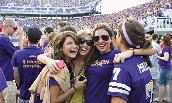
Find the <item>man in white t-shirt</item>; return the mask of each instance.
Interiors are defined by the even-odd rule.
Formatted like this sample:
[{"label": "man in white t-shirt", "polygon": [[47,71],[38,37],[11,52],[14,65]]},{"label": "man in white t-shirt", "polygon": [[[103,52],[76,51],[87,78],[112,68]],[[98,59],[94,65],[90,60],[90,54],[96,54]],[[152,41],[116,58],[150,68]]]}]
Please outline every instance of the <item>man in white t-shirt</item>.
[{"label": "man in white t-shirt", "polygon": [[[156,83],[159,78],[159,63],[158,65],[159,60],[156,56],[152,55],[151,57],[150,55],[150,59],[152,64],[152,68],[150,68],[150,71],[152,76],[154,87],[156,86]],[[158,34],[152,34],[151,39],[152,39],[151,44],[152,42],[152,47],[156,49],[158,54],[159,52],[160,54],[161,49],[159,44],[157,42],[159,37]]]}]

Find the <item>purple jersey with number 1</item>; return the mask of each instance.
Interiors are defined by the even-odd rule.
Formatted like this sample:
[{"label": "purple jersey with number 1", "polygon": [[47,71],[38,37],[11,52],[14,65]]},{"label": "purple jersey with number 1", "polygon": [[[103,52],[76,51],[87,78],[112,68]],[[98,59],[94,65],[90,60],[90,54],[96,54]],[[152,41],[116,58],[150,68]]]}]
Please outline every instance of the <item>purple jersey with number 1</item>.
[{"label": "purple jersey with number 1", "polygon": [[120,63],[119,64],[115,64],[113,72],[111,81],[109,84],[108,95],[110,95],[114,97],[119,97],[127,101],[127,103],[151,103],[152,99],[152,95],[153,85],[152,78],[149,69],[147,68],[147,64],[141,56],[132,56],[132,57],[126,60],[124,64]]}]

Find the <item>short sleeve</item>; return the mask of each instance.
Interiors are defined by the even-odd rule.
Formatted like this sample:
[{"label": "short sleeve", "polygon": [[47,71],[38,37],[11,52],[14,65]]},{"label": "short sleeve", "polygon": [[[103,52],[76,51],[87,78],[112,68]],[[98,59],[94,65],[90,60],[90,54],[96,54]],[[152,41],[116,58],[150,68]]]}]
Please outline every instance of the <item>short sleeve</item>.
[{"label": "short sleeve", "polygon": [[163,50],[163,53],[167,52],[170,53],[170,48],[169,47],[165,47]]},{"label": "short sleeve", "polygon": [[59,83],[53,78],[51,76],[49,82],[50,86],[57,85]]},{"label": "short sleeve", "polygon": [[16,54],[15,52],[12,58],[12,63],[14,67],[17,67],[17,63],[16,56],[17,58]]},{"label": "short sleeve", "polygon": [[130,93],[131,89],[131,83],[132,85],[129,73],[126,71],[124,70],[126,69],[118,68],[115,67],[113,71],[111,82],[109,84],[108,93],[107,93],[108,95],[120,97],[126,100],[127,101],[128,101],[128,97]]},{"label": "short sleeve", "polygon": [[11,55],[13,55],[15,51],[21,49],[19,48],[14,46],[10,40],[7,38],[5,37],[1,39],[0,43],[4,45],[1,45],[4,47],[5,51]]}]

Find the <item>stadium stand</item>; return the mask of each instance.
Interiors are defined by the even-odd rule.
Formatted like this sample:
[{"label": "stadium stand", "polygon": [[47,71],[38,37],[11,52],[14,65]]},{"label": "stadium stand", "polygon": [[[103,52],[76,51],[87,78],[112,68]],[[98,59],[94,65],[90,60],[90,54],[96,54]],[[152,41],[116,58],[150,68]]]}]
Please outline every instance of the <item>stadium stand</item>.
[{"label": "stadium stand", "polygon": [[84,6],[90,3],[90,2],[94,2],[96,0],[1,0],[0,2],[0,6],[26,6],[36,7],[38,6],[45,7],[49,6],[54,7],[58,6],[56,7],[65,7],[63,6],[69,7],[73,7]]},{"label": "stadium stand", "polygon": [[[112,28],[115,28],[120,21],[124,18],[134,18],[140,21],[144,25],[146,30],[149,31],[149,30],[154,29],[156,33],[158,33],[163,34],[164,32],[158,32],[161,31],[165,31],[165,32],[172,31],[171,29],[172,25],[172,17],[171,15],[172,11],[171,0],[152,0],[154,1],[150,2],[136,6],[131,8],[125,9],[116,13],[111,14],[97,15],[91,15],[87,17],[74,18],[72,17],[71,19],[67,19],[66,22],[68,22],[72,25],[81,28],[87,26],[91,26],[91,27],[95,24],[101,22],[106,22],[111,25]],[[42,16],[44,12],[50,14],[53,10],[57,13],[61,14],[65,13],[67,15],[74,13],[82,13],[82,10],[86,12],[87,8],[91,8],[86,4],[91,4],[96,2],[93,0],[64,0],[63,4],[63,8],[60,7],[56,8],[51,7],[47,8],[46,7],[42,7],[42,14],[39,14]],[[56,26],[58,19],[54,18],[49,19],[45,18],[42,19],[38,18],[24,18],[22,19],[18,19],[19,24],[22,25],[37,26],[41,28],[46,26],[48,25],[53,27],[56,28]],[[25,7],[23,8],[19,6],[15,6],[11,7],[10,6],[7,8],[3,6],[0,6],[0,13],[2,11],[6,11],[1,8],[7,9],[9,10],[9,8],[14,9],[20,11],[25,10],[31,13],[33,16],[33,13],[38,11],[41,9],[38,7],[33,8]],[[72,8],[72,3],[70,2],[77,2],[81,2],[86,5],[85,6],[77,7],[79,5],[75,5],[76,8]],[[42,3],[46,2],[54,4],[57,0],[42,0]],[[1,0],[7,4],[13,1],[17,2],[21,0],[10,0],[6,3],[8,1],[4,0]],[[29,0],[22,0],[23,2],[21,3],[30,2]],[[32,2],[36,2],[38,0],[31,0]],[[67,3],[69,3],[68,7],[65,7]],[[61,1],[63,0],[58,0],[59,3],[63,2]],[[96,1],[100,2],[100,0]],[[4,3],[0,3],[3,4],[5,4]],[[39,4],[40,3],[36,4],[39,5]],[[8,12],[10,12],[11,11],[7,11]]]}]

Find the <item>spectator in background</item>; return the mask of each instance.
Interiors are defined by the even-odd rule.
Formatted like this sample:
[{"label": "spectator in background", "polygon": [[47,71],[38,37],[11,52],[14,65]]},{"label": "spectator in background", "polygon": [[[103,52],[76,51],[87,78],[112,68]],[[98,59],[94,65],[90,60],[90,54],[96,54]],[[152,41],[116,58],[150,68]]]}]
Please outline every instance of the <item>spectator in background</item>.
[{"label": "spectator in background", "polygon": [[155,32],[153,31],[148,31],[147,33],[146,31],[145,38],[146,40],[151,41],[152,37],[151,39],[151,35]]},{"label": "spectator in background", "polygon": [[[159,60],[155,55],[151,55],[153,56],[150,56],[151,64],[152,62],[152,68],[151,66],[150,71],[152,76],[154,88],[154,90],[156,85],[158,78],[159,80],[159,66],[158,62],[159,64]],[[152,34],[151,39],[152,37],[152,39],[151,43],[152,47],[156,49],[158,54],[159,54],[161,50],[160,45],[156,42],[158,42],[159,38],[158,34]]]},{"label": "spectator in background", "polygon": [[[170,59],[171,61],[170,53],[171,55],[171,50],[170,46],[171,46],[170,40],[170,36],[168,35],[162,35],[162,36],[160,40],[160,44],[164,45],[164,47],[162,49],[161,53],[158,55],[156,55],[157,57],[160,61],[159,63],[160,67],[160,75],[158,83],[159,83],[159,93],[158,97],[154,99],[154,101],[161,102],[164,100],[165,101],[171,103],[170,98],[170,93],[169,78],[171,70],[171,64]],[[164,94],[165,92],[165,98],[163,98]]]},{"label": "spectator in background", "polygon": [[1,69],[0,70],[0,84],[1,82],[0,89],[0,103],[5,103],[5,100],[3,95],[3,91],[7,86],[5,78],[3,73]]},{"label": "spectator in background", "polygon": [[[2,70],[5,76],[7,83],[8,86],[4,91],[5,102],[8,103],[16,103],[16,92],[17,90],[16,85],[14,79],[14,74],[13,67],[11,61],[13,55],[15,51],[19,49],[19,48],[23,48],[23,34],[24,34],[21,28],[18,27],[17,22],[16,22],[12,19],[9,18],[7,19],[3,22],[2,35],[0,35],[0,67]],[[10,40],[9,37],[13,35],[16,31],[19,38],[19,47],[18,47],[15,47]]]},{"label": "spectator in background", "polygon": [[44,49],[49,43],[49,37],[51,32],[54,32],[53,28],[49,27],[46,27],[44,31],[44,34],[41,36],[40,45],[42,47],[43,51]]},{"label": "spectator in background", "polygon": [[64,22],[59,22],[57,25],[57,31],[58,31],[62,28],[66,26],[70,26],[68,23]]},{"label": "spectator in background", "polygon": [[41,37],[42,33],[38,28],[34,27],[33,28],[29,28],[27,33],[26,35],[28,39],[28,46],[26,48],[19,50],[14,53],[12,61],[13,61],[13,63],[15,78],[16,82],[20,90],[19,101],[19,103],[29,103],[29,101],[31,94],[28,89],[30,89],[29,88],[37,77],[42,69],[45,65],[44,65],[37,61],[37,55],[42,54],[43,54],[43,51],[38,47],[38,43]]}]

